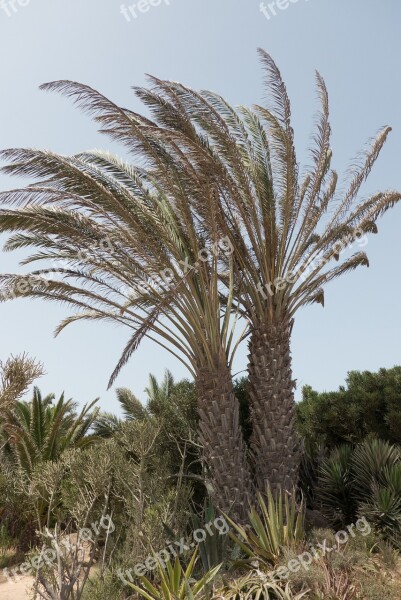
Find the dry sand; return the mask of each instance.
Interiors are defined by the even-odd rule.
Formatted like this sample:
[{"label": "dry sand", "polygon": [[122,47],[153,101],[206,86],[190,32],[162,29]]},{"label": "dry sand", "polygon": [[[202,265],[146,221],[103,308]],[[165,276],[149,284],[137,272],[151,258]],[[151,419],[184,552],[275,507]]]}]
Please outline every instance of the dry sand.
[{"label": "dry sand", "polygon": [[0,600],[28,600],[30,596],[29,593],[29,589],[32,587],[34,580],[32,577],[27,576],[22,578],[19,582],[12,583],[7,580],[4,581],[3,574],[2,574],[0,585]]}]

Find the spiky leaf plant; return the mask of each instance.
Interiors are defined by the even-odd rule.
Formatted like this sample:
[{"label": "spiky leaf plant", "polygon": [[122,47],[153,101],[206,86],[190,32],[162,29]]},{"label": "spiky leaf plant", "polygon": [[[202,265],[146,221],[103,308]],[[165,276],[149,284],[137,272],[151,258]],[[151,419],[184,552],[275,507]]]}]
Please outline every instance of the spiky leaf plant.
[{"label": "spiky leaf plant", "polygon": [[334,450],[328,458],[321,464],[317,496],[326,515],[335,526],[348,525],[355,521],[357,517],[365,517],[372,526],[380,530],[387,538],[391,535],[398,537],[401,533],[401,455],[400,448],[378,439],[369,439],[355,448],[351,446],[343,446]]},{"label": "spiky leaf plant", "polygon": [[308,597],[309,590],[305,590],[301,592],[296,593],[292,591],[289,582],[281,586],[270,580],[268,576],[260,571],[252,572],[238,579],[232,581],[228,584],[213,597],[213,600],[301,600],[301,598]]},{"label": "spiky leaf plant", "polygon": [[260,493],[257,494],[257,506],[251,508],[248,516],[250,524],[244,526],[229,520],[236,533],[229,533],[232,538],[248,557],[248,563],[256,559],[265,564],[274,564],[282,553],[283,547],[294,548],[304,539],[304,519],[303,502],[298,503],[294,495],[284,494],[284,498],[280,492],[275,499],[269,487],[265,496]]},{"label": "spiky leaf plant", "polygon": [[318,488],[317,495],[319,503],[321,504],[326,515],[334,525],[346,522],[351,523],[355,517],[357,507],[357,503],[354,496],[355,488],[353,476],[351,472],[351,459],[353,452],[352,446],[343,445],[333,451],[322,463],[320,467]]},{"label": "spiky leaf plant", "polygon": [[[386,484],[386,479],[392,478],[392,468],[396,467],[398,473],[401,460],[401,452],[399,447],[382,440],[372,438],[357,446],[353,453],[351,462],[352,470],[357,482],[355,486],[355,491],[358,497],[363,499],[370,494],[373,484]],[[397,485],[396,479],[393,483]]]},{"label": "spiky leaf plant", "polygon": [[94,407],[96,400],[84,406],[80,413],[76,413],[77,405],[72,399],[66,400],[63,393],[54,405],[54,395],[42,396],[39,389],[35,387],[33,393],[33,397],[30,402],[18,401],[14,403],[13,407],[2,412],[0,425],[4,441],[3,452],[6,460],[30,474],[38,463],[49,461],[56,461],[62,453],[71,448],[84,447],[90,445],[94,440],[92,436],[88,435],[92,426],[98,415],[98,409]]},{"label": "spiky leaf plant", "polygon": [[149,579],[144,576],[139,577],[142,587],[132,583],[128,583],[141,597],[147,600],[196,600],[204,597],[204,594],[222,566],[218,565],[208,571],[202,578],[197,581],[193,579],[194,573],[194,569],[197,556],[197,550],[195,550],[185,571],[181,565],[178,557],[176,557],[173,566],[170,561],[165,562],[165,567],[158,561],[158,572],[160,579],[160,584],[152,583]]}]

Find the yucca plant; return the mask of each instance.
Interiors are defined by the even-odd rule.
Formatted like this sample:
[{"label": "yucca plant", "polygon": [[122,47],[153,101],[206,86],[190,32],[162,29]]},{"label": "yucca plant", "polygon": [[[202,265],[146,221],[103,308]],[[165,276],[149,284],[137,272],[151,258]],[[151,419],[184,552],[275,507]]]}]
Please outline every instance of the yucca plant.
[{"label": "yucca plant", "polygon": [[228,536],[220,533],[212,523],[216,520],[216,513],[213,505],[209,500],[205,501],[204,509],[201,520],[198,514],[194,513],[191,518],[193,531],[202,529],[204,523],[209,524],[207,534],[205,540],[198,543],[198,549],[204,573],[219,564],[224,564],[227,558],[227,546]]},{"label": "yucca plant", "polygon": [[296,548],[304,538],[304,518],[303,501],[298,503],[294,495],[284,494],[280,492],[275,499],[271,491],[268,487],[265,498],[259,491],[257,495],[257,506],[251,508],[248,516],[250,524],[244,526],[229,520],[236,533],[230,532],[230,536],[248,557],[247,563],[256,559],[266,564],[274,564],[282,553],[283,547],[290,548]]},{"label": "yucca plant", "polygon": [[401,496],[390,489],[374,483],[367,499],[359,505],[358,512],[365,517],[370,524],[382,533],[385,539],[394,541],[395,545],[400,547],[401,533]]},{"label": "yucca plant", "polygon": [[372,489],[372,484],[386,484],[386,479],[392,478],[392,469],[396,468],[395,480],[393,481],[397,486],[401,461],[401,452],[399,447],[383,440],[371,438],[356,447],[352,457],[352,471],[357,483],[355,486],[355,492],[359,498],[365,499],[370,493]]},{"label": "yucca plant", "polygon": [[343,445],[336,449],[320,464],[317,493],[317,500],[321,504],[326,515],[334,525],[339,525],[345,522],[350,523],[354,520],[357,508],[357,502],[354,496],[355,488],[355,483],[351,469],[351,460],[353,453],[353,447],[348,445]]},{"label": "yucca plant", "polygon": [[152,583],[149,579],[144,576],[139,577],[142,587],[132,583],[128,583],[141,597],[147,600],[195,600],[205,597],[211,583],[220,569],[222,565],[217,565],[206,573],[202,578],[197,581],[194,578],[194,569],[197,557],[197,550],[195,550],[185,570],[181,565],[178,557],[175,558],[174,565],[168,560],[164,566],[158,561],[158,574],[160,578],[160,584]]},{"label": "yucca plant", "polygon": [[401,533],[401,459],[400,448],[385,441],[372,438],[354,448],[350,446],[343,446],[334,450],[328,458],[324,460],[320,468],[317,496],[327,517],[337,526],[352,523],[359,515],[364,517],[387,537],[392,533],[396,536]]}]

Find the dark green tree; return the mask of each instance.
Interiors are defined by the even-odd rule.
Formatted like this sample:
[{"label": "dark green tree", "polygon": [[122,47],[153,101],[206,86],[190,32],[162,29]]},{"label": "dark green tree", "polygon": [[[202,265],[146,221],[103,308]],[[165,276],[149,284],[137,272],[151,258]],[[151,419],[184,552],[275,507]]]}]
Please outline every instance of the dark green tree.
[{"label": "dark green tree", "polygon": [[370,434],[394,444],[401,443],[401,366],[396,366],[390,369],[381,368],[377,373],[352,371],[348,374],[345,386],[340,386],[338,391],[320,393],[307,386],[303,388],[303,399],[297,406],[298,427],[305,439],[308,447],[313,448],[320,444],[332,448],[343,443],[360,443]]}]

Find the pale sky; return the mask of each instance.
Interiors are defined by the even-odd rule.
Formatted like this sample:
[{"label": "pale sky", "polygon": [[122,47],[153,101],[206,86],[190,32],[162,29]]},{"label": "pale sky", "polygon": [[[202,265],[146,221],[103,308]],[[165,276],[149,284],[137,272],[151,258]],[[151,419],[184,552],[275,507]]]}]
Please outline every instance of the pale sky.
[{"label": "pale sky", "polygon": [[[317,106],[313,70],[318,69],[326,80],[330,96],[333,137],[334,166],[341,174],[365,143],[384,124],[394,128],[363,193],[401,187],[401,38],[400,34],[401,8],[400,0],[297,0],[279,0],[261,13],[259,0],[161,0],[142,0],[122,5],[119,0],[13,0],[0,2],[1,87],[0,102],[0,147],[35,147],[67,154],[94,148],[124,151],[96,133],[96,125],[64,98],[37,90],[40,84],[57,79],[70,79],[91,85],[116,102],[134,110],[142,110],[130,87],[145,83],[144,73],[180,81],[198,89],[211,89],[223,95],[234,105],[263,102],[262,74],[255,49],[260,45],[274,57],[284,75],[291,99],[299,162],[308,160],[307,149]],[[379,235],[370,238],[366,249],[371,263],[327,286],[325,309],[317,305],[301,310],[297,316],[293,336],[294,377],[298,380],[298,398],[302,384],[309,384],[319,390],[332,390],[342,384],[349,370],[375,370],[401,364],[400,272],[401,236],[401,206],[397,206],[379,222]],[[22,300],[0,305],[0,359],[25,351],[43,362],[48,374],[38,382],[44,393],[64,391],[82,404],[100,395],[103,409],[117,410],[114,391],[105,392],[109,376],[131,332],[105,324],[72,325],[54,340],[54,327],[69,312],[67,307]],[[146,341],[119,377],[116,385],[129,387],[143,399],[149,371],[160,377],[167,366],[178,379],[187,375],[181,363],[151,343]],[[0,252],[0,273],[17,270],[18,254]],[[246,344],[238,354],[235,371],[246,369]],[[0,175],[0,190],[16,187],[17,180]]]}]

